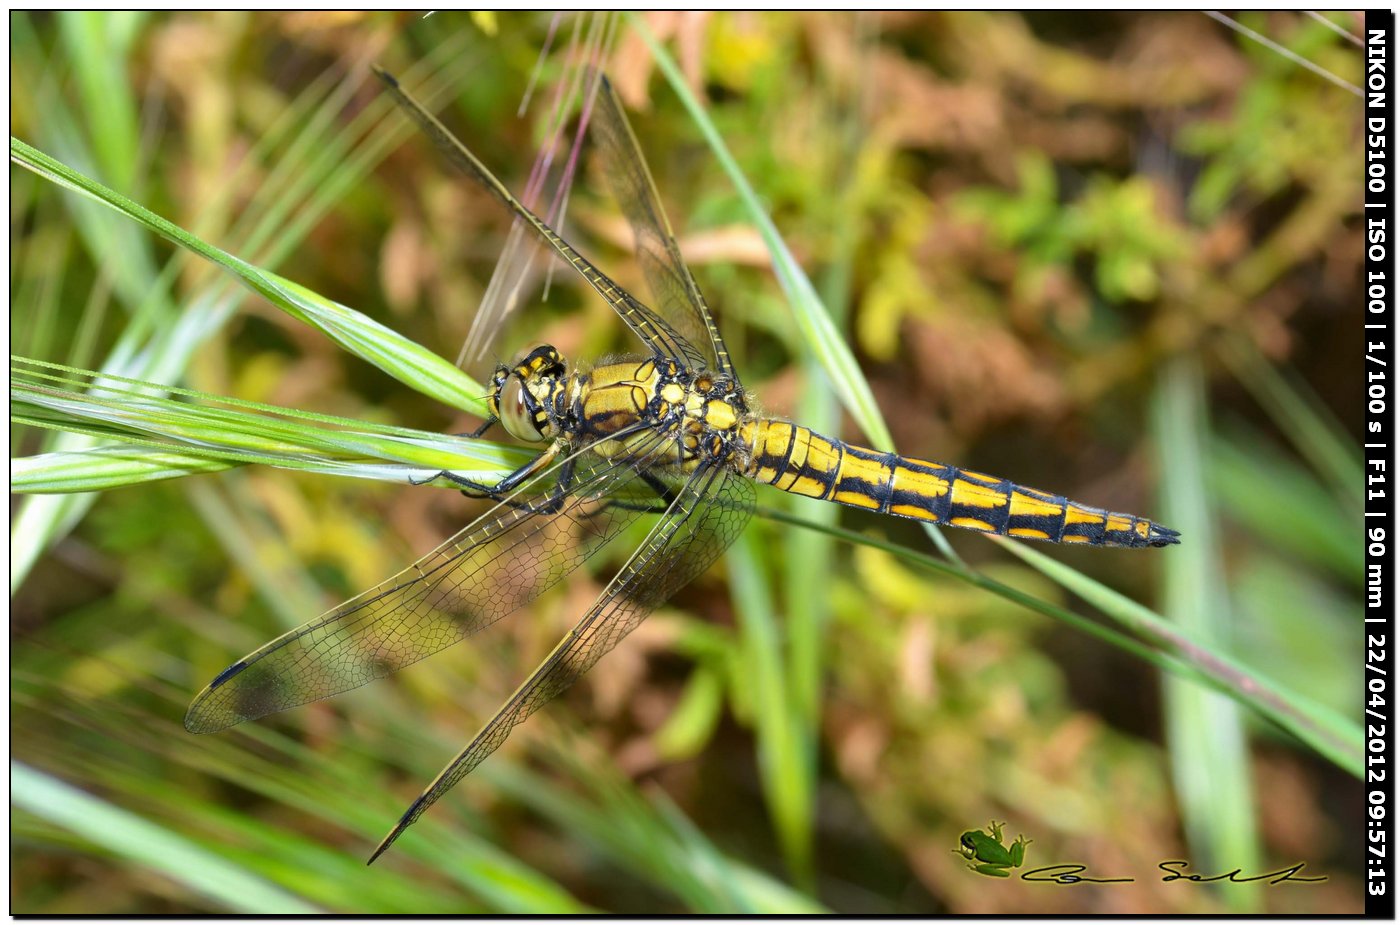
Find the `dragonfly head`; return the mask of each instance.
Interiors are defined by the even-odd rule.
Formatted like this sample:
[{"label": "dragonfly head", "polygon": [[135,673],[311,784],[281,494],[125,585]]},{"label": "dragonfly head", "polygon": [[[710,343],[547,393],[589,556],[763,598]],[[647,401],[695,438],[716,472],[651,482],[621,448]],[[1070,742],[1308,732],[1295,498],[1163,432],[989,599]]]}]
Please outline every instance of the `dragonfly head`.
[{"label": "dragonfly head", "polygon": [[565,360],[552,345],[540,345],[525,352],[513,366],[499,365],[493,377],[494,388],[490,401],[492,412],[513,437],[528,442],[542,442],[555,436],[556,428],[547,411],[549,398],[567,372]]}]

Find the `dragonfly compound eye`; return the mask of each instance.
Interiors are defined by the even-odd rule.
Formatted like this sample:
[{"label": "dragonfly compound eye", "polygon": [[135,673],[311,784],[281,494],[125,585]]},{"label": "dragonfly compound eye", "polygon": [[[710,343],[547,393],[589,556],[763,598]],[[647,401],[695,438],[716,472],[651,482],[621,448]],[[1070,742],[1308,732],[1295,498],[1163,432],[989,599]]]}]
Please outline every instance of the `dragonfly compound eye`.
[{"label": "dragonfly compound eye", "polygon": [[510,434],[518,439],[530,442],[540,442],[546,439],[536,422],[534,410],[523,381],[518,375],[511,375],[501,389],[498,401],[500,418],[503,425]]}]

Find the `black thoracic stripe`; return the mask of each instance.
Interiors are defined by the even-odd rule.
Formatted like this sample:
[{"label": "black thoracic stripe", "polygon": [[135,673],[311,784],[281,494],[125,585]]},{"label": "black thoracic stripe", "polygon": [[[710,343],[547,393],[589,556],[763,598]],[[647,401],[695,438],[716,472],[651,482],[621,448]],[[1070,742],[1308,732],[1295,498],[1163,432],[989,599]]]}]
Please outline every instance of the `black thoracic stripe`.
[{"label": "black thoracic stripe", "polygon": [[592,386],[592,373],[578,375],[577,388],[572,389],[573,393],[573,403],[570,415],[575,422],[581,424],[586,421],[585,407],[585,398]]}]

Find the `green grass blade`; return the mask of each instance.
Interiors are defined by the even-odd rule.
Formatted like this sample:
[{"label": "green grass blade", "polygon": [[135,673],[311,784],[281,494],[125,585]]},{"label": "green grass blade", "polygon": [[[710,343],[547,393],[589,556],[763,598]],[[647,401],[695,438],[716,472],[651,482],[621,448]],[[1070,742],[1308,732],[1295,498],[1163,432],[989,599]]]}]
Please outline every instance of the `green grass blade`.
[{"label": "green grass blade", "polygon": [[725,854],[663,797],[645,798],[606,757],[591,755],[587,762],[573,749],[551,748],[548,753],[588,790],[579,797],[522,767],[505,774],[483,767],[501,789],[639,877],[679,897],[691,911],[703,914],[822,914],[826,909],[765,873]]},{"label": "green grass blade", "polygon": [[[784,626],[789,644],[789,686],[794,716],[806,745],[811,777],[815,780],[821,729],[823,683],[827,669],[827,636],[832,613],[830,597],[836,554],[835,542],[827,534],[805,531],[789,531],[783,563],[784,598],[789,616]],[[862,198],[855,176],[861,149],[863,114],[856,100],[839,99],[844,119],[832,145],[835,150],[833,186],[843,191],[837,198],[833,255],[821,278],[820,293],[823,304],[838,328],[846,329],[849,321],[857,247],[860,235]],[[805,425],[823,434],[840,432],[840,408],[828,389],[804,389],[796,412]],[[833,526],[841,515],[838,506],[790,495],[788,503],[811,520]],[[822,374],[818,358],[808,351],[802,361],[804,380],[816,382]],[[860,62],[868,65],[870,45],[865,46]],[[814,832],[815,820],[807,825]]]},{"label": "green grass blade", "polygon": [[10,462],[10,491],[17,494],[95,492],[195,474],[206,474],[225,470],[239,463],[147,446],[118,445],[98,447],[84,451],[46,453],[28,457],[12,458]]},{"label": "green grass blade", "polygon": [[351,353],[376,366],[397,379],[440,402],[477,414],[484,414],[486,390],[447,361],[366,316],[270,272],[266,272],[207,243],[138,204],[12,137],[11,142],[12,160],[69,189],[112,207],[176,244],[194,252],[227,270],[241,283],[292,316],[319,329]]},{"label": "green grass blade", "polygon": [[1219,352],[1235,376],[1250,392],[1299,452],[1328,483],[1333,494],[1345,502],[1358,516],[1362,509],[1361,487],[1365,484],[1361,455],[1355,450],[1356,442],[1307,386],[1279,370],[1245,337],[1233,337],[1221,343]]},{"label": "green grass blade", "polygon": [[[386,480],[401,484],[425,479],[445,469],[483,480],[497,479],[530,459],[527,451],[509,445],[355,421],[252,402],[222,398],[195,391],[13,357],[12,362],[12,421],[115,439],[124,444],[178,451],[182,456],[232,464],[257,463],[344,476]],[[50,454],[19,464],[19,472],[28,475],[27,490],[80,490],[88,480],[105,481],[111,488],[123,469],[111,454],[76,451]],[[132,483],[177,474],[182,461],[172,458],[163,462],[176,468],[160,475],[149,457],[139,466],[129,454],[121,458]],[[207,469],[203,465],[185,473]]]},{"label": "green grass blade", "polygon": [[[1226,651],[1234,622],[1220,564],[1222,558],[1203,466],[1209,427],[1204,406],[1204,386],[1198,363],[1177,357],[1162,374],[1154,404],[1154,433],[1160,459],[1164,517],[1190,539],[1163,556],[1164,608],[1169,619],[1202,644]],[[1256,799],[1251,786],[1247,737],[1237,705],[1222,695],[1175,677],[1165,677],[1165,712],[1172,775],[1192,856],[1204,867],[1236,866],[1259,870],[1261,860],[1253,808]],[[1258,882],[1224,891],[1224,898],[1234,912],[1261,912],[1263,896]]]},{"label": "green grass blade", "polygon": [[1352,775],[1361,775],[1364,737],[1359,725],[1296,691],[1277,685],[1226,655],[1190,639],[1157,613],[1025,544],[993,537],[1005,548],[1115,621],[1134,635],[1102,625],[998,581],[897,544],[889,543],[849,530],[810,523],[778,511],[760,508],[758,513],[771,519],[825,532],[849,542],[882,550],[909,562],[951,576],[1084,631],[1179,676],[1195,679],[1249,706]]},{"label": "green grass blade", "polygon": [[878,449],[891,450],[893,442],[867,381],[811,282],[787,247],[757,195],[737,164],[713,122],[690,90],[678,67],[638,15],[629,14],[630,23],[646,43],[654,59],[740,195],[755,225],[769,250],[775,273],[793,309],[805,342],[819,359],[844,406]]},{"label": "green grass blade", "polygon": [[[1362,550],[1353,540],[1361,529],[1361,514],[1339,509],[1336,495],[1306,471],[1303,465],[1283,456],[1276,447],[1260,436],[1233,428],[1227,435],[1213,439],[1208,447],[1208,473],[1215,497],[1231,520],[1252,531],[1260,544],[1278,548],[1298,560],[1325,571],[1351,587],[1360,587],[1364,580],[1364,559]],[[1365,483],[1358,471],[1357,487]]]},{"label": "green grass blade", "polygon": [[1186,635],[1159,614],[1099,582],[1023,544],[1002,540],[1001,546],[1098,609],[1102,613],[1171,657],[1171,662],[1156,662],[1160,668],[1175,662],[1179,669],[1248,705],[1293,734],[1347,772],[1358,776],[1362,773],[1363,737],[1360,725],[1316,703],[1298,691],[1275,684],[1224,653]]},{"label": "green grass blade", "polygon": [[717,888],[726,883],[728,891],[743,898],[746,905],[759,915],[780,914],[820,915],[830,911],[759,870],[726,857],[662,791],[654,798],[659,813],[692,860],[692,868],[708,871],[710,881]]},{"label": "green grass blade", "polygon": [[[92,170],[119,151],[135,151],[130,144],[107,144],[103,139],[109,130],[114,138],[138,136],[134,110],[118,102],[111,109],[70,104],[60,92],[74,66],[83,70],[83,82],[92,85],[92,75],[120,72],[133,29],[142,18],[119,14],[105,17],[112,31],[87,46],[89,52],[106,58],[73,65],[60,54],[46,57],[51,44],[38,37],[28,15],[17,13],[11,16],[13,68],[33,83],[32,110],[25,121],[67,162],[87,166]],[[140,355],[151,331],[177,331],[179,324],[168,298],[168,282],[161,284],[149,238],[111,212],[83,198],[65,197],[62,203],[98,276],[73,340],[68,359],[83,362],[111,295],[129,316],[107,365],[120,367]],[[17,588],[47,546],[65,533],[86,513],[92,499],[82,495],[24,497],[12,519],[10,555],[11,589]],[[78,434],[56,434],[44,441],[43,449],[73,451],[90,447],[91,441]],[[99,15],[89,13],[60,26],[71,34],[92,34]],[[113,165],[117,177],[139,184],[131,164]],[[117,124],[117,115],[130,124]]]},{"label": "green grass blade", "polygon": [[[823,305],[811,281],[798,264],[704,108],[691,92],[678,67],[638,15],[629,14],[630,22],[647,45],[659,67],[735,187],[769,251],[775,273],[792,308],[804,344],[812,352],[834,388],[839,400],[865,433],[874,449],[893,451],[893,441],[870,386],[834,321]],[[962,561],[937,527],[927,523],[923,527],[933,543],[951,561]]]},{"label": "green grass blade", "polygon": [[130,189],[136,180],[135,169],[139,162],[139,127],[138,106],[127,77],[127,56],[144,12],[105,13],[90,11],[65,11],[58,14],[59,33],[68,52],[67,59],[73,62],[83,109],[101,171],[119,188]]},{"label": "green grass blade", "polygon": [[767,561],[753,530],[745,531],[727,553],[725,559],[740,630],[746,682],[751,687],[757,730],[759,776],[786,861],[797,882],[811,885],[814,881],[812,846],[813,831],[814,765],[809,756],[812,745],[801,733],[805,727],[791,700],[781,634],[773,604],[773,593],[765,571]]},{"label": "green grass blade", "polygon": [[[27,17],[16,15],[9,20],[14,31],[12,46],[19,71],[45,74],[35,95],[40,114],[32,120],[38,133],[61,160],[92,172],[111,168],[116,182],[131,192],[135,183],[134,160],[124,164],[108,163],[120,151],[130,154],[136,149],[128,142],[105,143],[107,131],[115,137],[135,137],[138,132],[134,111],[118,102],[113,108],[68,105],[59,92],[64,68],[43,62],[38,57],[45,45],[32,30]],[[110,275],[114,292],[137,328],[148,328],[173,315],[166,287],[154,285],[157,279],[156,260],[148,239],[120,219],[84,200],[74,200],[65,204],[92,261]],[[121,68],[122,63],[113,59],[104,62],[90,61],[82,65],[84,74]],[[89,51],[117,56],[124,53],[117,43],[103,42]],[[86,14],[81,28],[74,26],[65,31],[86,32],[93,28],[92,14]],[[123,125],[115,124],[120,113]]]},{"label": "green grass blade", "polygon": [[313,914],[322,911],[177,834],[18,762],[11,762],[11,797],[13,805],[72,831],[88,841],[140,867],[147,868],[230,911],[245,914]]},{"label": "green grass blade", "polygon": [[208,524],[229,557],[253,583],[268,608],[279,616],[282,628],[291,629],[300,625],[320,609],[320,590],[314,578],[291,556],[267,556],[264,550],[277,548],[285,542],[271,529],[269,521],[258,516],[259,507],[253,503],[252,493],[245,490],[246,482],[235,475],[222,483],[206,480],[195,480],[185,485],[188,501]]}]

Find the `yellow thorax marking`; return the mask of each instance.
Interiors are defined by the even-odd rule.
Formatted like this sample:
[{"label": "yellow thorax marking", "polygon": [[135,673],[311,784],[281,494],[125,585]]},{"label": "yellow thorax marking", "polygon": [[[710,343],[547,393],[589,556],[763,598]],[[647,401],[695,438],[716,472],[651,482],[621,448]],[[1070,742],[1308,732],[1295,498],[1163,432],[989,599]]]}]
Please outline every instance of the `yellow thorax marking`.
[{"label": "yellow thorax marking", "polygon": [[722,430],[731,429],[737,422],[737,416],[732,406],[726,402],[716,401],[710,401],[706,407],[705,421],[711,427]]}]

